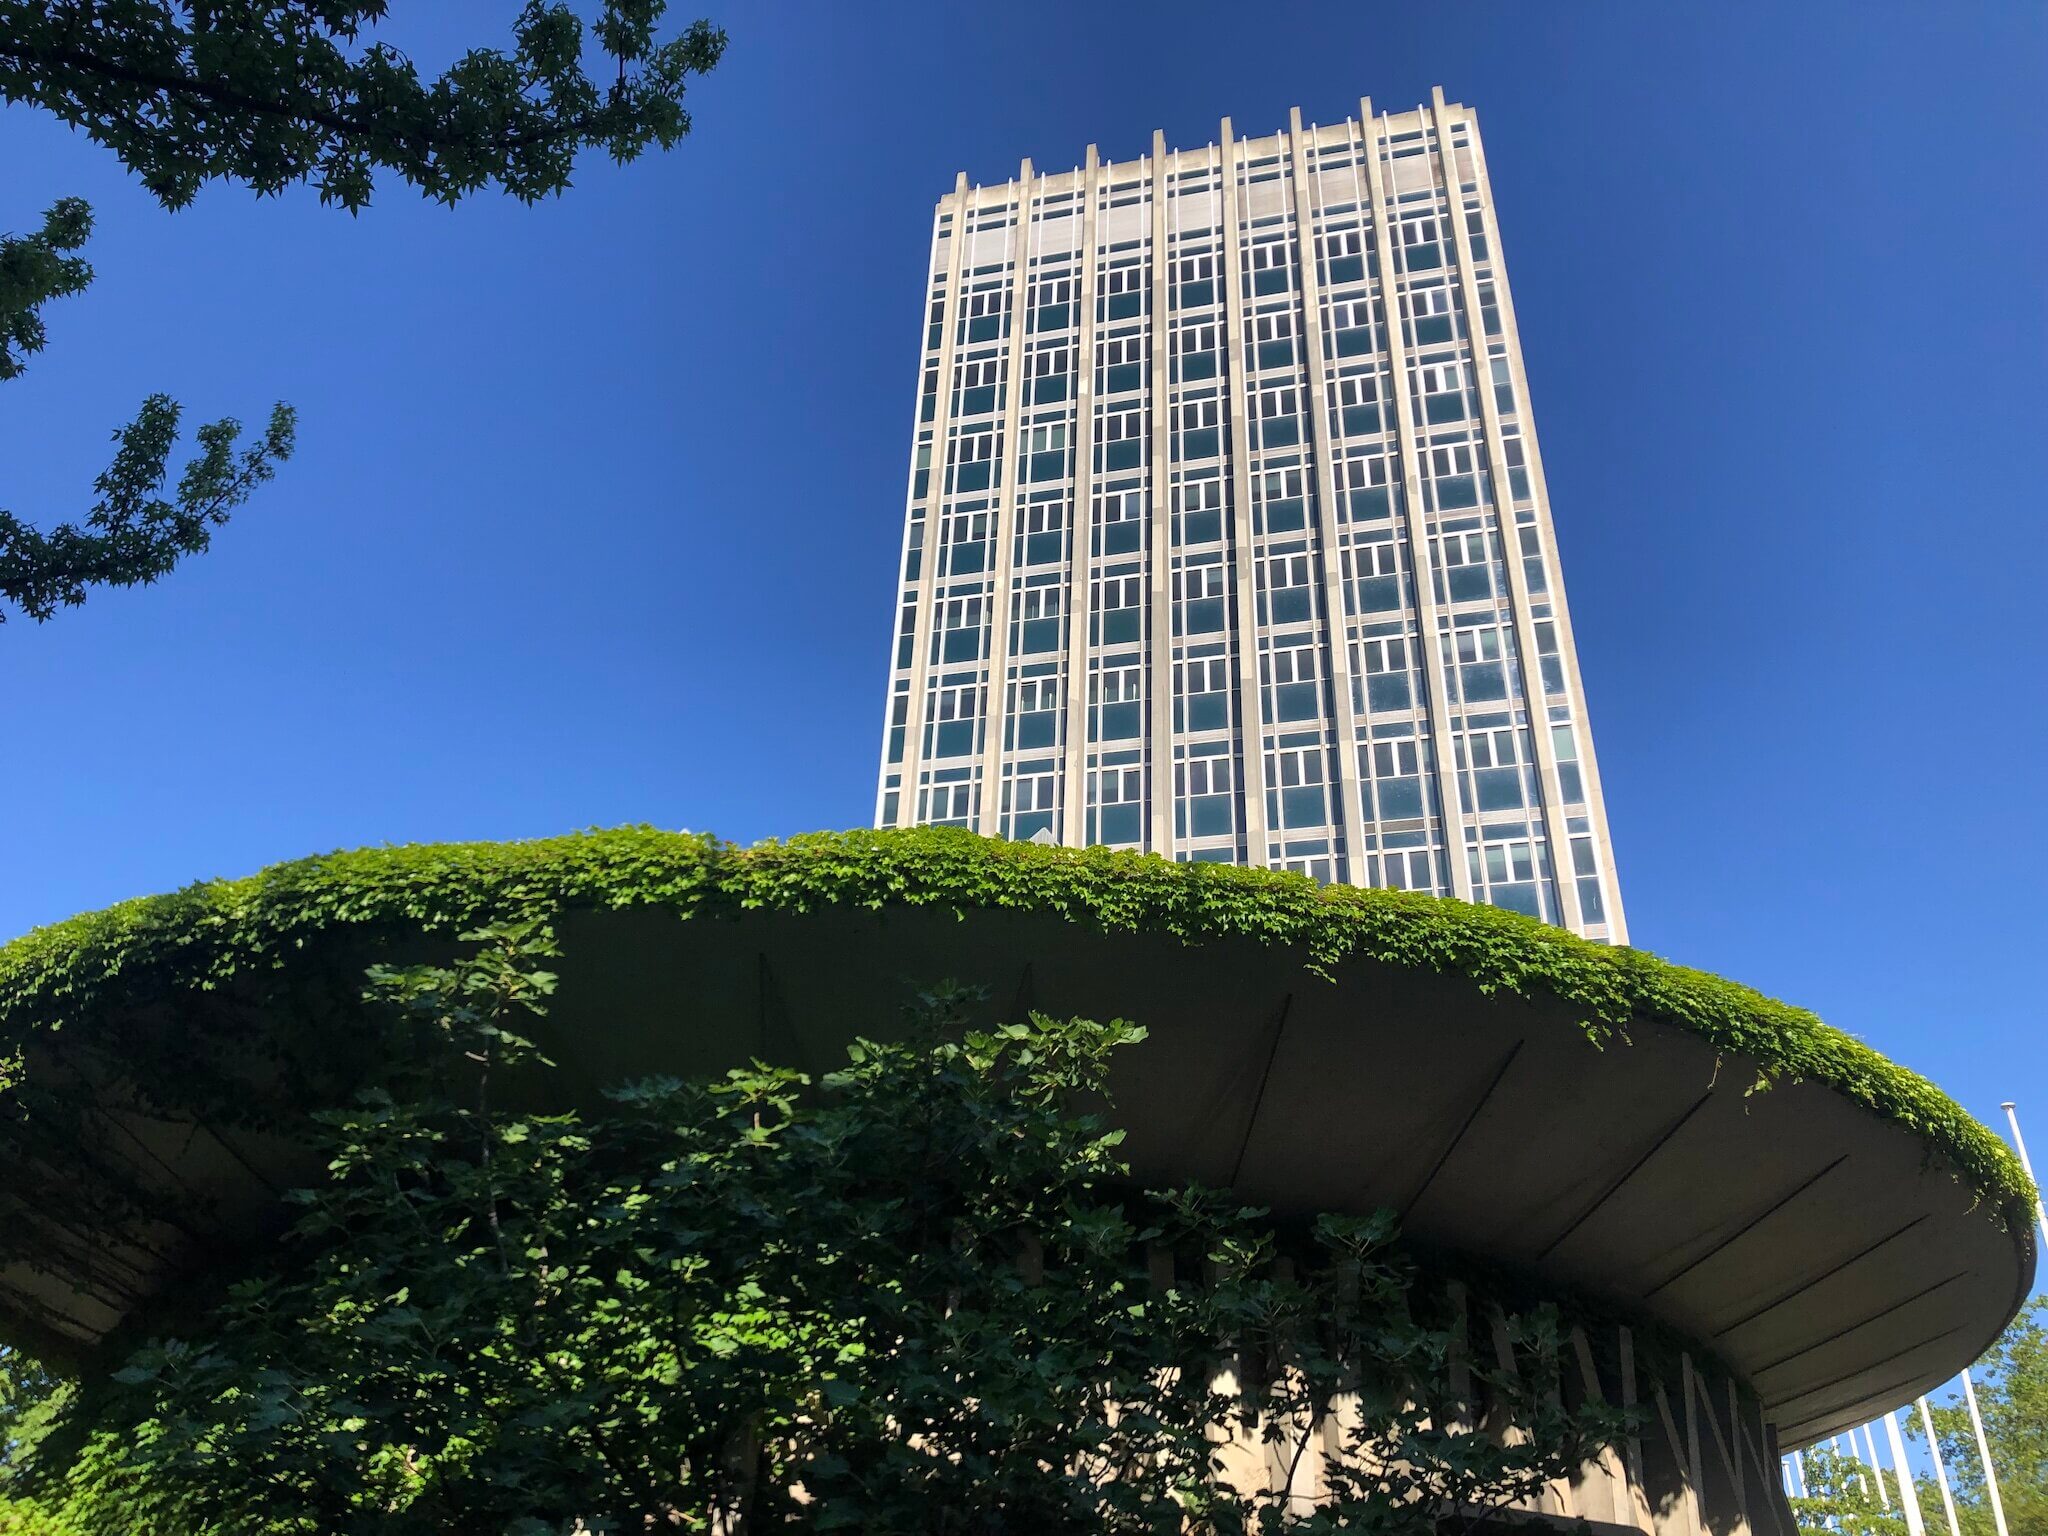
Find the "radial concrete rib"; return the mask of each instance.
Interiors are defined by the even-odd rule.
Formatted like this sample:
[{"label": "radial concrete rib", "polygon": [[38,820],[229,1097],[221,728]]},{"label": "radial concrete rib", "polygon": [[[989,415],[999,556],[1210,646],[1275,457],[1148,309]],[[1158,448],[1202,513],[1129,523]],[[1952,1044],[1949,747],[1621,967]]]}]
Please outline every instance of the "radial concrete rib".
[{"label": "radial concrete rib", "polygon": [[1821,1348],[1859,1329],[1870,1325],[1966,1277],[1969,1271],[1959,1271],[1924,1288],[1909,1296],[1782,1357],[1751,1368],[1752,1378],[1757,1377]]},{"label": "radial concrete rib", "polygon": [[1228,1184],[1231,1188],[1237,1184],[1251,1140],[1257,1124],[1291,1005],[1292,992],[1283,996],[1270,1026],[1266,1053],[1257,1088],[1239,1140]]},{"label": "radial concrete rib", "polygon": [[1507,1052],[1418,1186],[1401,1207],[1400,1220],[1405,1225],[1501,1083],[1524,1045],[1526,1040],[1518,1040]]},{"label": "radial concrete rib", "polygon": [[1784,1195],[1769,1204],[1727,1237],[1685,1264],[1644,1293],[1642,1300],[1648,1300],[1724,1251],[1808,1190],[1848,1160],[1845,1153],[1815,1173]]},{"label": "radial concrete rib", "polygon": [[1712,1337],[1719,1339],[1755,1321],[1864,1259],[1927,1220],[1927,1215],[1923,1213],[1857,1252],[1804,1281],[1747,1314],[1715,1330]]},{"label": "radial concrete rib", "polygon": [[[1781,1399],[1764,1400],[1767,1407],[1775,1410],[1787,1404],[1804,1401],[1915,1353],[1960,1331],[1960,1327],[1951,1327],[1922,1338],[1873,1362],[1869,1362],[1828,1381]],[[1831,1405],[1821,1412],[1809,1414],[1801,1423],[1811,1422],[1851,1405],[1878,1401],[1920,1379],[1920,1375],[1909,1375],[1877,1391],[1859,1388],[1847,1399]]]},{"label": "radial concrete rib", "polygon": [[1590,1219],[1671,1141],[1713,1095],[1710,1088],[1674,1122],[1560,1232],[1536,1255],[1538,1261],[1546,1259]]}]

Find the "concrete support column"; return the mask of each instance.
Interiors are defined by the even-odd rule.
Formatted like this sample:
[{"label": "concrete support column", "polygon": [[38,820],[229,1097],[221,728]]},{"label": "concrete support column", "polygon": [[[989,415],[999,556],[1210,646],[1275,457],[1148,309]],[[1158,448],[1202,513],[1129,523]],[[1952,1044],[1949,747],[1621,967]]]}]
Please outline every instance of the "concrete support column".
[{"label": "concrete support column", "polygon": [[1434,565],[1420,480],[1420,444],[1413,417],[1403,313],[1404,286],[1398,273],[1399,236],[1381,159],[1381,127],[1372,114],[1370,98],[1361,98],[1359,119],[1369,180],[1372,248],[1378,272],[1379,309],[1383,319],[1398,439],[1403,507],[1401,513],[1413,575],[1418,646],[1432,734],[1432,761],[1438,789],[1438,807],[1451,895],[1469,902],[1473,894],[1464,848],[1464,823],[1448,709],[1444,694],[1446,678],[1433,576]]},{"label": "concrete support column", "polygon": [[933,424],[932,458],[925,502],[925,528],[916,624],[914,630],[901,791],[899,795],[897,825],[908,826],[918,823],[926,701],[929,689],[929,659],[933,641],[933,605],[941,554],[941,539],[949,454],[948,434],[954,389],[955,356],[962,295],[963,254],[970,240],[971,194],[965,172],[960,172],[950,202],[952,229],[938,363],[939,389]]},{"label": "concrete support column", "polygon": [[1245,863],[1253,868],[1268,865],[1263,713],[1260,686],[1254,525],[1251,504],[1244,326],[1245,321],[1238,213],[1238,149],[1229,117],[1221,121],[1220,274],[1226,297],[1224,317],[1233,535],[1231,552],[1237,619],[1231,637],[1237,669]]},{"label": "concrete support column", "polygon": [[1508,583],[1520,679],[1538,771],[1539,802],[1562,925],[1581,931],[1582,917],[1562,801],[1555,749],[1552,741],[1527,581],[1512,506],[1511,484],[1495,396],[1459,176],[1450,141],[1452,123],[1441,87],[1435,89],[1429,117],[1437,137],[1437,161],[1450,212],[1449,218],[1460,284],[1460,302],[1474,388],[1480,405],[1494,529]]},{"label": "concrete support column", "polygon": [[1009,716],[1007,682],[1014,538],[1023,485],[1020,432],[1024,375],[1034,195],[1032,162],[1027,157],[1021,164],[1016,195],[1015,227],[1009,247],[1013,264],[1004,378],[1005,395],[998,446],[996,504],[991,521],[994,541],[993,584],[990,600],[990,623],[977,827],[984,835],[999,835],[1001,828],[1000,792],[1005,729]]},{"label": "concrete support column", "polygon": [[1148,619],[1146,679],[1148,803],[1149,811],[1147,850],[1173,858],[1175,839],[1175,769],[1173,749],[1173,651],[1170,377],[1172,329],[1169,303],[1171,266],[1168,254],[1168,153],[1163,132],[1155,130],[1152,147],[1150,284],[1148,328],[1150,345],[1149,474],[1150,510],[1147,553]]},{"label": "concrete support column", "polygon": [[1350,645],[1351,626],[1344,594],[1330,417],[1332,407],[1324,342],[1310,164],[1299,107],[1290,110],[1289,139],[1293,180],[1297,267],[1300,273],[1301,344],[1305,359],[1305,405],[1310,416],[1322,598],[1327,638],[1328,679],[1334,701],[1334,728],[1337,739],[1337,806],[1331,819],[1343,829],[1345,856],[1341,878],[1353,886],[1369,885],[1356,709],[1354,705]]},{"label": "concrete support column", "polygon": [[1098,257],[1096,234],[1100,166],[1097,145],[1088,145],[1082,179],[1081,239],[1078,279],[1079,307],[1073,442],[1074,462],[1074,500],[1070,528],[1066,663],[1063,674],[1064,730],[1059,822],[1061,842],[1074,848],[1086,845],[1086,778],[1093,469],[1096,278]]}]

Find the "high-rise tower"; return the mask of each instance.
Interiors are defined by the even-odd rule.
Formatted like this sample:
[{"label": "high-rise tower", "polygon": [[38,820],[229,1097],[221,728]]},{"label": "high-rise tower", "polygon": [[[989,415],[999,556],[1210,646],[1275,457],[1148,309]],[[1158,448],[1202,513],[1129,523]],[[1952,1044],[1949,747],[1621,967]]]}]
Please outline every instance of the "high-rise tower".
[{"label": "high-rise tower", "polygon": [[1103,165],[1092,146],[1081,169],[956,190],[937,204],[877,824],[951,823],[998,835],[1290,868],[1330,881],[1412,888],[1510,907],[1615,943],[1627,937],[1484,156],[1474,114],[1436,94],[1430,107],[1332,124],[1239,140],[1225,119],[1216,145]]}]

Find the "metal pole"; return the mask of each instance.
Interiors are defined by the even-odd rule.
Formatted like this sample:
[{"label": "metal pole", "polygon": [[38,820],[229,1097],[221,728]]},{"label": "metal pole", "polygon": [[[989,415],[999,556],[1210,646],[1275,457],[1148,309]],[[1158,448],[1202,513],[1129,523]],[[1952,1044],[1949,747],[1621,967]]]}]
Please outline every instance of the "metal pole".
[{"label": "metal pole", "polygon": [[1915,1481],[1907,1467],[1905,1448],[1895,1413],[1889,1411],[1883,1416],[1902,1507],[1910,1536],[1926,1536]]},{"label": "metal pole", "polygon": [[1845,1458],[1842,1449],[1843,1437],[1835,1437],[1832,1444],[1837,1457],[1845,1459],[1853,1469],[1856,1483],[1867,1495],[1869,1491],[1869,1479],[1865,1477],[1859,1453],[1856,1447],[1853,1430],[1847,1436],[1848,1451]]},{"label": "metal pole", "polygon": [[[2023,1168],[2030,1180],[2035,1178],[2016,1116],[2016,1105],[2012,1102],[2005,1102],[2000,1105],[2007,1116],[2013,1141]],[[2039,1256],[2042,1262],[2048,1262],[2048,1205],[2044,1205],[2037,1183],[2036,1215],[2043,1242],[2043,1248]]]},{"label": "metal pole", "polygon": [[1861,1428],[1867,1457],[1876,1486],[1882,1507],[1887,1510],[1892,1506],[1882,1471],[1876,1453],[1874,1440],[1871,1433],[1870,1425],[1867,1423]]},{"label": "metal pole", "polygon": [[1997,1536],[2009,1536],[1986,1435],[1969,1371],[1965,1369],[1960,1375],[1985,1478],[1985,1484]]},{"label": "metal pole", "polygon": [[1801,1452],[1795,1451],[1791,1456],[1798,1496],[1803,1499],[1809,1497],[1804,1471],[1803,1458]]},{"label": "metal pole", "polygon": [[1954,1504],[1946,1474],[1940,1447],[1926,1396],[1918,1398],[1918,1407],[1923,1428],[1928,1441],[1936,1479],[1944,1509],[1950,1536],[1961,1536]]}]

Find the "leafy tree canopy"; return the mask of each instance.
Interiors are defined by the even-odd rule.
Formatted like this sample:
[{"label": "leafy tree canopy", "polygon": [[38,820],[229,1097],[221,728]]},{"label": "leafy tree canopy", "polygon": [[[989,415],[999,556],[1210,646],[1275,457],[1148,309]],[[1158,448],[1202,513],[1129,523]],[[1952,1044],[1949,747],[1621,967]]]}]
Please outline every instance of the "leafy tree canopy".
[{"label": "leafy tree canopy", "polygon": [[[1971,1370],[2009,1536],[2048,1536],[2048,1296],[2034,1297]],[[1867,1464],[1830,1443],[1808,1449],[1801,1458],[1807,1496],[1790,1501],[1807,1536],[1909,1536],[1896,1470],[1886,1465],[1880,1490]],[[1999,1536],[1968,1407],[1959,1400],[1947,1406],[1930,1404],[1935,1436],[1960,1530],[1967,1536]],[[1916,1473],[1912,1490],[1926,1532],[1938,1536],[1949,1528],[1939,1486],[1931,1473]],[[1922,1421],[1915,1411],[1904,1418],[1908,1435],[1923,1446],[1927,1441]],[[1875,1430],[1875,1445],[1885,1445],[1889,1437]]]},{"label": "leafy tree canopy", "polygon": [[[505,1077],[545,1070],[520,1032],[550,992],[548,928],[524,922],[474,932],[475,953],[451,967],[372,972],[400,1080],[331,1118],[332,1180],[299,1196],[292,1241],[196,1327],[154,1341],[58,1411],[1,1495],[26,1534],[375,1533],[785,1529],[955,1533],[1375,1532],[1434,1536],[1443,1515],[1468,1524],[1570,1472],[1626,1428],[1620,1412],[1561,1388],[1562,1325],[1545,1306],[1499,1317],[1506,1358],[1485,1347],[1491,1313],[1420,1277],[1396,1249],[1390,1217],[1329,1218],[1288,1237],[1211,1191],[1128,1191],[1113,1129],[1073,1106],[1099,1100],[1109,1058],[1143,1037],[1131,1024],[1029,1018],[985,1031],[964,1030],[960,992],[941,987],[920,1002],[911,1041],[855,1046],[846,1069],[819,1080],[758,1062],[706,1086],[654,1080],[622,1089],[601,1117],[518,1113],[502,1106]],[[1312,1515],[1272,1487],[1328,1445],[1328,1505]]]},{"label": "leafy tree canopy", "polygon": [[[511,50],[473,48],[430,84],[396,47],[364,36],[390,12],[383,0],[0,0],[0,99],[43,107],[113,150],[167,208],[184,207],[208,179],[234,180],[266,195],[309,180],[324,200],[356,211],[369,201],[376,172],[385,169],[445,203],[493,184],[529,203],[566,188],[578,153],[594,146],[625,162],[651,147],[672,148],[691,128],[683,97],[687,79],[716,67],[726,34],[704,20],[667,42],[656,39],[666,0],[607,0],[591,28],[567,4],[528,0],[514,25]],[[603,58],[594,75],[585,64],[587,29]]]},{"label": "leafy tree canopy", "polygon": [[[2048,1295],[2035,1296],[1971,1372],[1999,1486],[2000,1498],[2010,1536],[2048,1536]],[[1967,1408],[1960,1404],[1932,1408],[1936,1438],[1958,1500],[1958,1516],[1967,1536],[1996,1536],[1987,1489]]]},{"label": "leafy tree canopy", "polygon": [[[723,31],[701,20],[665,42],[657,36],[667,0],[607,0],[590,26],[567,4],[529,0],[515,21],[510,49],[473,48],[430,83],[398,48],[367,35],[389,12],[383,0],[0,0],[0,101],[44,108],[114,152],[168,210],[188,205],[207,181],[237,182],[264,196],[310,182],[325,201],[357,212],[369,202],[378,173],[389,173],[445,204],[492,186],[529,203],[567,189],[579,154],[597,148],[621,163],[678,142],[691,128],[683,100],[687,78],[715,68],[727,42]],[[84,520],[43,530],[0,508],[0,623],[9,607],[41,623],[97,586],[149,583],[209,545],[211,534],[294,451],[296,416],[279,404],[255,444],[237,453],[241,424],[227,417],[199,429],[196,450],[172,478],[180,409],[167,395],[150,395],[136,419],[115,432],[116,459],[94,484],[100,497]],[[0,234],[0,382],[17,377],[46,340],[43,306],[84,290],[94,273],[79,253],[91,232],[91,209],[80,198],[59,199],[30,234]]]}]

